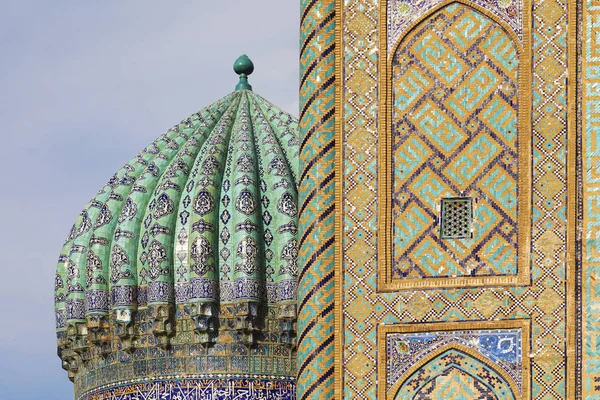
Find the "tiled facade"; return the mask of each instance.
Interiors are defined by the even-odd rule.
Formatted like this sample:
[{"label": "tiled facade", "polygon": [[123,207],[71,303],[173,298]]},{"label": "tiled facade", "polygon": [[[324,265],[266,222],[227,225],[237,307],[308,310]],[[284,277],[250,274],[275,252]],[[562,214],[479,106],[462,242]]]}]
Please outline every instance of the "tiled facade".
[{"label": "tiled facade", "polygon": [[598,398],[600,394],[600,348],[598,344],[600,337],[600,325],[598,279],[600,273],[599,222],[599,160],[600,150],[598,144],[600,140],[600,94],[598,90],[600,86],[600,45],[598,33],[600,26],[600,1],[585,0],[579,11],[579,38],[578,47],[580,58],[578,62],[579,70],[579,81],[578,102],[573,107],[579,118],[579,127],[578,149],[581,155],[577,161],[580,184],[578,188],[578,209],[577,216],[580,221],[578,239],[578,261],[581,268],[578,272],[578,298],[579,304],[577,324],[578,331],[577,356],[577,381],[584,399]]},{"label": "tiled facade", "polygon": [[338,9],[336,0],[315,1],[301,0],[300,66],[301,73],[300,102],[300,121],[299,130],[301,141],[300,153],[301,175],[299,186],[300,227],[303,233],[300,237],[299,261],[301,266],[298,296],[299,319],[298,324],[298,399],[334,398],[335,373],[341,366],[335,364],[334,346],[336,321],[334,312],[336,275],[334,275],[335,255],[339,248],[335,234],[336,216],[339,209],[335,203],[336,189],[337,159],[335,133],[338,120],[335,116],[338,105],[336,101],[336,62],[337,44],[336,20]]},{"label": "tiled facade", "polygon": [[[515,379],[484,357],[488,366],[512,388],[510,397],[503,392],[479,393],[500,398],[574,398],[576,393],[574,356],[575,342],[575,266],[574,169],[568,167],[574,159],[575,132],[569,124],[574,115],[568,113],[568,75],[568,58],[575,49],[568,42],[574,39],[573,18],[577,5],[555,0],[524,2],[449,1],[431,2],[356,0],[343,2],[339,22],[343,33],[343,76],[338,79],[342,93],[343,127],[335,136],[344,142],[337,148],[344,153],[339,184],[344,185],[336,204],[342,205],[343,223],[339,230],[344,256],[336,262],[341,300],[335,305],[343,320],[337,330],[345,335],[335,342],[339,364],[345,365],[337,383],[347,399],[369,399],[378,397],[378,388],[385,380],[381,357],[392,357],[381,333],[407,324],[423,335],[451,321],[461,325],[443,328],[452,331],[468,331],[483,321],[506,323],[521,321],[530,326],[531,338],[522,342],[522,351],[530,363],[517,365],[529,385],[521,392]],[[408,277],[407,271],[394,266],[404,253],[398,248],[400,239],[410,239],[406,232],[418,234],[416,218],[400,221],[402,196],[418,196],[421,201],[434,194],[432,180],[423,179],[425,189],[399,186],[391,198],[384,194],[403,181],[391,179],[410,167],[435,169],[436,155],[445,162],[443,183],[451,173],[470,174],[475,170],[457,162],[461,150],[441,153],[442,140],[450,140],[448,134],[427,149],[405,141],[426,141],[424,130],[400,134],[402,117],[414,126],[424,121],[396,111],[401,107],[443,109],[460,85],[442,85],[441,69],[457,66],[450,59],[440,59],[437,64],[424,62],[426,53],[418,53],[416,45],[427,47],[426,41],[452,34],[453,27],[441,27],[452,18],[458,18],[457,8],[483,20],[482,24],[499,26],[505,37],[510,37],[519,57],[513,61],[529,66],[531,75],[527,85],[513,83],[512,88],[528,92],[501,96],[509,106],[503,112],[516,123],[497,124],[495,129],[504,131],[496,147],[517,156],[503,166],[505,192],[496,189],[482,177],[480,189],[495,191],[491,196],[474,196],[456,189],[437,197],[479,197],[507,208],[509,196],[517,200],[529,189],[532,198],[511,216],[504,212],[504,223],[494,228],[519,233],[525,228],[524,238],[514,237],[499,247],[507,250],[501,268],[485,267],[485,278],[455,284],[455,279],[477,277],[478,268],[460,267],[460,254],[484,251],[485,245],[469,250],[468,239],[456,239],[456,245],[446,244],[447,261],[438,258],[429,270],[418,260],[410,272],[429,279],[428,285],[392,285]],[[418,374],[430,374],[433,363],[419,367],[419,360],[407,358],[407,373],[397,377],[399,391]],[[406,74],[419,73],[431,84],[414,104],[401,103],[400,89],[405,82],[407,102],[418,92],[406,83],[420,83]],[[481,51],[492,28],[477,33],[477,24],[467,24],[463,30]],[[441,128],[476,139],[466,121],[457,116],[457,121],[437,125]],[[517,172],[520,157],[530,158],[531,167],[522,178]],[[496,81],[496,90],[505,90],[523,74]],[[480,111],[479,122],[489,125],[500,112]],[[404,42],[415,68],[402,70]],[[493,65],[495,57],[490,49],[480,52],[486,66]],[[472,99],[485,89],[485,79],[468,87],[476,92]],[[480,167],[483,175],[491,176],[501,165]],[[510,282],[501,276],[517,273],[523,268],[527,273]],[[476,48],[471,46],[458,54],[476,67],[468,57]],[[439,218],[440,206],[433,204],[427,215]],[[449,50],[429,51],[430,56],[449,57]],[[403,164],[402,151],[410,155],[414,164]],[[436,393],[433,383],[417,396]],[[469,113],[485,110],[485,104],[469,107]],[[473,234],[482,233],[475,216]],[[489,243],[485,254],[498,254]],[[434,87],[444,91],[436,102]],[[439,224],[429,232],[429,237],[439,233]],[[416,35],[423,35],[411,48],[410,41]],[[490,148],[470,162],[481,161]],[[396,247],[381,248],[382,239]],[[435,251],[422,251],[431,261]],[[493,70],[500,74],[504,68],[497,65]],[[458,375],[448,374],[448,379],[459,380]],[[516,134],[517,140],[508,145],[507,141]],[[382,161],[386,151],[393,157]],[[491,132],[485,126],[477,132]],[[520,123],[529,116],[528,126]],[[388,218],[387,230],[381,220]],[[454,51],[463,43],[454,42]],[[383,279],[389,273],[391,284]],[[456,261],[456,268],[445,272]],[[388,117],[393,123],[386,129]],[[444,14],[443,21],[434,21]],[[501,155],[495,162],[502,163]]]},{"label": "tiled facade", "polygon": [[[88,317],[116,305],[162,303],[175,303],[175,332],[165,347],[160,335],[161,309],[143,311],[134,324],[125,324],[112,353],[83,365],[75,379],[76,393],[86,400],[129,399],[151,394],[160,398],[439,399],[459,393],[465,398],[528,399],[592,399],[600,397],[599,295],[600,261],[598,245],[598,129],[600,70],[600,1],[532,0],[301,0],[299,137],[290,144],[301,166],[292,175],[299,192],[286,191],[285,184],[272,185],[277,201],[255,197],[243,175],[230,179],[240,186],[234,199],[213,199],[197,189],[188,203],[181,195],[178,218],[197,214],[189,231],[174,224],[181,245],[189,242],[189,257],[173,258],[174,282],[161,276],[169,259],[142,238],[164,234],[165,224],[152,224],[169,214],[171,189],[184,183],[174,180],[157,192],[148,226],[141,225],[139,259],[146,284],[137,291],[122,289],[108,292],[94,256],[101,258],[105,222],[111,220],[101,202],[92,202],[75,226],[68,251],[62,254],[58,270],[71,280],[57,280],[57,318],[60,339],[77,346],[82,335],[75,323],[85,321],[97,336],[104,321]],[[262,296],[268,301],[261,339],[249,347],[236,323],[254,316],[254,308],[232,305],[230,299],[256,299]],[[257,174],[282,172],[291,157],[286,150],[279,162],[264,162],[270,151],[224,160],[234,170],[258,169]],[[259,242],[268,265],[263,293],[247,279],[257,270],[251,259]],[[226,243],[212,254],[203,239],[213,212],[218,208],[228,212],[215,215],[227,229],[216,232],[214,239]],[[112,249],[116,288],[127,288],[135,275],[118,263],[132,257]],[[201,329],[215,312],[227,327],[214,345],[195,342],[210,339]],[[96,233],[82,273],[68,275],[85,251],[78,239],[91,229]],[[188,306],[191,299],[218,295],[224,299],[219,308]],[[125,202],[116,240],[129,240],[126,217],[135,210]],[[210,275],[212,257],[221,257],[224,277],[218,288]],[[132,329],[140,333],[134,353],[125,348]],[[294,339],[296,277],[298,301],[297,354]],[[244,231],[239,246],[228,246],[232,234]],[[281,214],[276,233],[269,228],[275,211]],[[265,231],[251,229],[256,215]],[[273,122],[281,114],[271,113],[261,123]],[[113,315],[115,325],[129,316]],[[270,213],[256,214],[261,205]],[[73,354],[65,363],[79,362]],[[160,145],[168,151],[170,140]]]}]

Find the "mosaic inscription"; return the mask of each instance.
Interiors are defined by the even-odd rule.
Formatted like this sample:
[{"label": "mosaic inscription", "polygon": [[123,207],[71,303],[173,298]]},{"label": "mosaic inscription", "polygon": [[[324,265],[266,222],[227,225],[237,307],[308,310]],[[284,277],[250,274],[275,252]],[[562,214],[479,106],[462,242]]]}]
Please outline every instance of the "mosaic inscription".
[{"label": "mosaic inscription", "polygon": [[294,380],[286,380],[275,376],[265,377],[241,376],[231,375],[213,376],[207,375],[181,379],[174,377],[164,377],[160,380],[149,380],[139,379],[127,382],[118,382],[89,392],[81,396],[78,400],[112,400],[171,399],[175,400],[236,399],[292,400],[296,398],[295,384]]}]

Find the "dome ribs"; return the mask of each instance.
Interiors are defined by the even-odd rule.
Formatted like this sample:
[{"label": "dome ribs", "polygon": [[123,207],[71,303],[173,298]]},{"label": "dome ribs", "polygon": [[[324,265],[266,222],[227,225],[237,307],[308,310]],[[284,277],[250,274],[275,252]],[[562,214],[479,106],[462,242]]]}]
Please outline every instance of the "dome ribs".
[{"label": "dome ribs", "polygon": [[235,322],[234,327],[237,334],[236,338],[238,342],[249,346],[255,343],[264,325],[264,318],[266,298],[266,288],[265,283],[263,225],[261,221],[261,211],[259,186],[261,185],[258,161],[258,154],[254,145],[254,133],[249,104],[249,94],[242,93],[242,102],[237,113],[232,132],[233,154],[233,161],[229,180],[232,190],[232,201],[235,205],[232,215],[230,233],[231,231],[233,247],[231,253],[233,273],[233,295]]},{"label": "dome ribs", "polygon": [[179,244],[177,257],[181,264],[181,288],[184,293],[183,298],[189,308],[191,317],[194,322],[194,332],[197,340],[203,345],[214,344],[218,333],[219,299],[218,286],[219,282],[218,263],[218,230],[219,222],[218,205],[225,162],[234,116],[239,103],[239,97],[236,96],[223,114],[219,114],[219,120],[198,156],[186,187],[187,194],[180,206],[180,217],[177,226]]},{"label": "dome ribs", "polygon": [[268,210],[273,219],[270,229],[265,231],[265,243],[271,248],[267,250],[266,258],[268,262],[267,271],[267,285],[272,287],[268,292],[269,303],[276,305],[276,317],[279,321],[280,339],[283,344],[294,347],[297,313],[297,248],[297,226],[298,222],[297,207],[297,187],[292,168],[289,162],[288,151],[294,150],[292,145],[286,150],[281,144],[282,132],[290,132],[286,123],[279,116],[290,117],[282,112],[274,113],[258,95],[253,100],[253,114],[257,117],[255,139],[258,156],[261,160],[261,174],[263,183],[261,186],[263,205],[267,205]]},{"label": "dome ribs", "polygon": [[289,114],[276,108],[273,104],[269,102],[260,96],[255,95],[253,102],[257,111],[261,113],[267,122],[268,126],[272,131],[279,147],[286,162],[287,170],[294,182],[296,187],[298,186],[299,158],[300,141],[298,135],[298,121]]},{"label": "dome ribs", "polygon": [[[254,352],[279,360],[278,368],[296,368],[290,357],[284,363],[276,357],[295,352],[298,218],[297,213],[298,140],[296,120],[249,90],[238,90],[186,119],[159,137],[119,170],[86,206],[77,219],[60,254],[55,280],[55,305],[58,353],[71,379],[85,375],[114,359],[144,360],[148,357],[170,357],[187,347],[201,358],[216,354],[248,355]],[[229,371],[229,364],[218,363],[219,368]]]},{"label": "dome ribs", "polygon": [[110,308],[112,301],[110,297],[111,277],[110,245],[114,236],[119,217],[125,204],[125,200],[131,191],[132,185],[144,170],[147,163],[152,159],[151,155],[146,153],[146,157],[142,154],[129,162],[111,179],[107,185],[110,189],[106,202],[102,205],[101,212],[94,226],[94,230],[90,239],[87,257],[87,274],[95,270],[97,274],[91,276],[91,287],[86,289],[86,304],[96,304],[93,308],[88,307],[86,311],[89,339],[92,344],[99,348],[101,354],[105,356],[111,352],[110,333]]},{"label": "dome ribs", "polygon": [[[187,179],[199,153],[209,137],[216,122],[210,115],[214,115],[215,111],[221,112],[227,105],[222,103],[215,109],[210,109],[210,114],[205,111],[200,113],[197,120],[202,121],[198,127],[189,122],[181,130],[187,134],[189,138],[181,147],[159,180],[145,214],[140,239],[140,244],[145,251],[138,252],[138,265],[146,265],[148,273],[148,313],[153,325],[152,329],[158,343],[165,348],[170,345],[170,338],[176,334],[175,315],[175,243],[175,232],[178,212],[176,205],[180,205],[180,200],[187,183]],[[208,114],[206,119],[201,116],[204,112]]]},{"label": "dome ribs", "polygon": [[[132,332],[126,326],[132,324],[137,312],[135,305],[147,307],[147,281],[149,273],[146,269],[140,269],[138,258],[141,229],[147,221],[144,214],[148,206],[150,194],[154,191],[159,180],[171,163],[180,147],[185,141],[185,136],[182,137],[180,130],[176,127],[159,137],[155,142],[155,147],[150,149],[150,153],[155,155],[152,161],[148,162],[140,176],[135,180],[133,187],[126,201],[126,206],[120,216],[117,228],[121,235],[114,237],[111,252],[111,272],[115,275],[110,279],[115,282],[114,297],[113,310],[129,310],[129,313],[122,313],[119,319],[115,319],[116,325],[121,325],[118,330],[124,335],[124,344],[131,345],[135,342],[127,335]],[[162,255],[159,249],[153,248],[154,252],[152,254],[155,269],[151,272],[162,271],[156,259]],[[156,313],[164,313],[164,310],[160,310]],[[128,321],[127,316],[133,320]]]}]

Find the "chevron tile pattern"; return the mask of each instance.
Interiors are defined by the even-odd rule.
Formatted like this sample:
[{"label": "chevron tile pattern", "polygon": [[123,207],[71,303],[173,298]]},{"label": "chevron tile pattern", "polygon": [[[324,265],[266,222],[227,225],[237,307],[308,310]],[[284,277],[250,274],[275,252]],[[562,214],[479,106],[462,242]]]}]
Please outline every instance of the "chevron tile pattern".
[{"label": "chevron tile pattern", "polygon": [[335,0],[302,0],[301,5],[301,51],[300,55],[301,75],[300,100],[301,174],[299,186],[300,220],[300,230],[302,234],[300,240],[299,259],[300,271],[298,293],[299,314],[298,325],[298,399],[332,399],[334,394],[334,302],[335,198],[335,78]]}]

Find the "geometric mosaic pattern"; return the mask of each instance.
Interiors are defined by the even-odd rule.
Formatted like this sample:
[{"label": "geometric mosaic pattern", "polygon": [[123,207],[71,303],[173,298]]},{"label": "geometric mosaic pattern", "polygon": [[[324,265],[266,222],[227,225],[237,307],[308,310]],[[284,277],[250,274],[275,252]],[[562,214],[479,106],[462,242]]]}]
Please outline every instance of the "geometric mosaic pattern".
[{"label": "geometric mosaic pattern", "polygon": [[[427,12],[443,4],[444,0],[405,0],[401,1],[389,1],[387,10],[388,16],[387,32],[388,40],[387,44],[388,52],[392,51],[393,46],[397,43],[398,39],[406,30],[413,23],[419,19]],[[523,0],[474,0],[472,6],[476,7],[480,7],[492,13],[510,27],[521,41],[523,38]]]},{"label": "geometric mosaic pattern", "polygon": [[[454,3],[439,10],[414,29],[401,43],[394,56],[392,65],[393,83],[392,149],[393,159],[393,250],[392,279],[443,278],[466,276],[496,276],[515,275],[517,271],[517,244],[520,237],[527,237],[518,228],[518,198],[523,195],[519,189],[519,159],[528,155],[520,155],[517,131],[518,117],[518,82],[519,60],[518,51],[509,34],[499,25],[485,15],[465,5]],[[440,211],[442,198],[468,196],[473,199],[473,227],[467,226],[467,233],[440,236]],[[521,219],[528,220],[527,215],[520,215]]]},{"label": "geometric mosaic pattern", "polygon": [[334,277],[335,237],[335,222],[337,207],[335,200],[335,113],[336,86],[335,82],[336,0],[313,1],[301,0],[300,65],[301,76],[300,87],[300,168],[299,191],[300,217],[299,264],[300,268],[298,294],[298,399],[334,399],[334,373],[337,368],[334,361],[334,333],[335,327],[334,304],[335,281]]},{"label": "geometric mosaic pattern", "polygon": [[344,152],[343,196],[339,200],[343,207],[343,262],[336,265],[343,277],[342,324],[338,329],[345,334],[337,343],[343,347],[343,397],[349,399],[377,399],[377,330],[383,324],[414,324],[447,321],[480,321],[531,319],[531,399],[565,399],[575,371],[567,370],[566,332],[575,326],[566,324],[568,304],[566,298],[567,260],[567,118],[567,12],[573,3],[562,0],[524,0],[524,49],[531,37],[531,118],[531,244],[529,258],[531,262],[530,285],[526,287],[482,287],[399,291],[391,293],[377,292],[377,274],[381,267],[378,250],[378,216],[383,199],[378,198],[379,111],[381,94],[378,90],[381,57],[386,60],[386,39],[382,50],[378,52],[382,30],[379,21],[386,19],[387,2],[375,0],[353,0],[343,4],[342,20],[343,48],[337,53],[343,56],[343,127],[337,134],[344,141],[338,148]]}]

